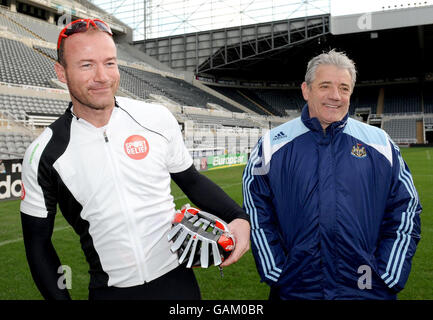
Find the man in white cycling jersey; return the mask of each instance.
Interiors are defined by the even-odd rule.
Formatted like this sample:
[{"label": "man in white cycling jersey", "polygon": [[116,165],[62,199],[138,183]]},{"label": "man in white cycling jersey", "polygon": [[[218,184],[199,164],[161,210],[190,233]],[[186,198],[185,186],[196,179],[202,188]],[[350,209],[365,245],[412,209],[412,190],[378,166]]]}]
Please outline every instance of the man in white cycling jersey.
[{"label": "man in white cycling jersey", "polygon": [[69,106],[63,115],[46,129],[29,147],[23,159],[21,217],[27,258],[34,281],[45,299],[71,299],[68,290],[58,285],[60,261],[51,241],[57,205],[78,236],[89,267],[90,279],[88,299],[201,299],[200,292],[192,270],[179,265],[177,255],[171,252],[167,236],[170,229],[175,210],[169,182],[174,180],[195,205],[228,222],[236,242],[235,250],[220,266],[227,266],[237,261],[249,248],[250,225],[246,213],[215,184],[196,171],[182,138],[177,121],[165,107],[126,98],[114,97],[120,81],[115,44],[109,26],[99,19],[80,19],[71,23],[60,32],[58,43],[58,62],[54,65],[59,80],[67,84],[71,98]]}]

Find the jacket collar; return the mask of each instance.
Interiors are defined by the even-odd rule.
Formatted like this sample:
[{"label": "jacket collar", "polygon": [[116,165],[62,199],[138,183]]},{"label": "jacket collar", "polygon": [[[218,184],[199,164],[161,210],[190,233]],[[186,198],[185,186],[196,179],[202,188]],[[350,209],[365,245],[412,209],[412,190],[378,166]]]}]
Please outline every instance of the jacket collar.
[{"label": "jacket collar", "polygon": [[[305,104],[302,110],[302,113],[301,117],[302,121],[306,127],[313,131],[318,132],[323,132],[323,129],[317,117],[310,118],[310,116],[308,108],[308,104]],[[347,123],[347,122],[349,114],[348,112],[341,121],[337,121],[332,123],[326,129],[326,134],[330,133],[335,134],[336,134],[344,129]]]}]

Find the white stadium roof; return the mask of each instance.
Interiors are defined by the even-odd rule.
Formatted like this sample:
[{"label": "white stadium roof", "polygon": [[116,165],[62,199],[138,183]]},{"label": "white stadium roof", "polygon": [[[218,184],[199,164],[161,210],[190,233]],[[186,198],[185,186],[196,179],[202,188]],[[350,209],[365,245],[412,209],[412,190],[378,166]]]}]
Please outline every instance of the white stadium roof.
[{"label": "white stadium roof", "polygon": [[335,16],[331,15],[330,32],[335,35],[355,33],[397,28],[424,25],[433,24],[433,6],[420,6],[422,7],[417,7],[370,12],[366,12],[348,15]]}]

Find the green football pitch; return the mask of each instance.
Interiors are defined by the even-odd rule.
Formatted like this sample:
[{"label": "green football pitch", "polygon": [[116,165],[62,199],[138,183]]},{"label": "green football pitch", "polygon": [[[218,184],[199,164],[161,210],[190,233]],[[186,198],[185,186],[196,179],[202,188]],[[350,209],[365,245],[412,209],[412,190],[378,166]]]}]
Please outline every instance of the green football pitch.
[{"label": "green football pitch", "polygon": [[[402,150],[403,156],[412,172],[414,181],[421,200],[423,211],[421,215],[422,227],[422,237],[415,256],[413,260],[412,271],[405,289],[399,294],[398,299],[433,300],[433,294],[433,184],[433,148],[409,148]],[[22,238],[21,227],[19,216],[19,201],[2,201],[0,205],[0,300],[42,299],[31,277],[26,260]],[[195,273],[199,282],[202,293],[203,299],[222,300],[226,299],[243,300],[256,300],[267,299],[269,291],[268,286],[260,281],[251,252],[250,250],[239,262],[224,269],[224,277],[221,277],[219,270],[214,266],[207,269],[195,269]],[[78,238],[60,214],[57,214],[53,238],[53,242],[63,264],[69,266],[71,271],[71,287],[70,292],[73,299],[87,299],[88,293],[87,289],[89,278],[86,261],[80,247]],[[233,198],[242,205],[242,189],[241,178],[244,167],[233,167],[205,172],[205,174],[223,188]],[[172,191],[177,209],[189,201],[177,186],[173,184]]]}]

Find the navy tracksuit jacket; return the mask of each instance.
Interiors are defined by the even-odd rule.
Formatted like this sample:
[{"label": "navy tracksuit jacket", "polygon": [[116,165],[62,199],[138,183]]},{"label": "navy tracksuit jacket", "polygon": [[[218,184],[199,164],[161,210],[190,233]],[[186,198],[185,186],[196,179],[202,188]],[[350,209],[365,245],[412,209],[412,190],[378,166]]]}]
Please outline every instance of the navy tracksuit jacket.
[{"label": "navy tracksuit jacket", "polygon": [[402,158],[398,148],[383,130],[346,117],[342,121],[333,123],[324,132],[317,118],[310,118],[307,105],[301,116],[271,130],[261,138],[252,153],[243,175],[244,209],[250,215],[252,250],[260,276],[281,299],[396,299],[396,293],[403,288],[408,278],[411,267],[411,261],[420,237],[420,203],[410,172]]}]

